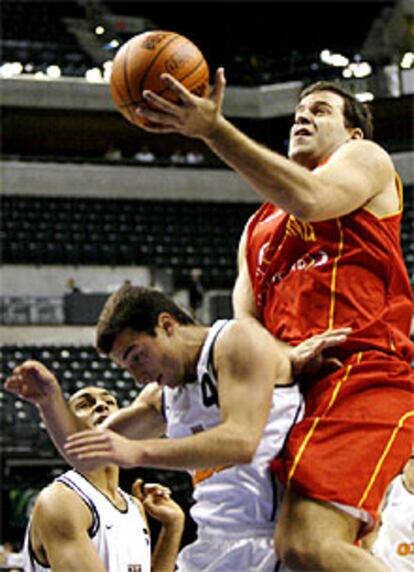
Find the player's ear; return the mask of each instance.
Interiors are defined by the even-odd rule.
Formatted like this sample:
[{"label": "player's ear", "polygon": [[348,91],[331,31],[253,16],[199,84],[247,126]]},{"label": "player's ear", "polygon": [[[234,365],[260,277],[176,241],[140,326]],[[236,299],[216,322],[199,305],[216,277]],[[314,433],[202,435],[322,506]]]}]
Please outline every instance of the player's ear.
[{"label": "player's ear", "polygon": [[167,312],[163,312],[159,314],[158,319],[158,326],[165,331],[168,335],[172,335],[174,333],[175,321],[171,314]]},{"label": "player's ear", "polygon": [[361,128],[357,127],[358,128],[352,128],[348,131],[350,131],[350,138],[353,140],[363,139],[364,138],[364,134]]}]

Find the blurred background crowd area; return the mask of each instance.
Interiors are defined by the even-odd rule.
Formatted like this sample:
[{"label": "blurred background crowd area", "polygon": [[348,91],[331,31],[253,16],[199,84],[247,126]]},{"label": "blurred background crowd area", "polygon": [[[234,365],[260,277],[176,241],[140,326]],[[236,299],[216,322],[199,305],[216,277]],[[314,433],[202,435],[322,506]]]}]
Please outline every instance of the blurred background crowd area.
[{"label": "blurred background crowd area", "polygon": [[[202,49],[213,73],[218,66],[225,66],[228,84],[224,105],[225,115],[251,137],[284,154],[297,94],[303,86],[318,79],[337,80],[371,104],[375,120],[375,139],[390,152],[404,183],[403,252],[412,283],[414,279],[414,175],[413,168],[414,4],[408,0],[357,2],[110,2],[102,0],[30,2],[4,0],[2,4],[0,83],[2,92],[1,287],[0,294],[1,384],[13,368],[27,358],[39,359],[56,373],[67,396],[84,385],[104,386],[116,392],[121,405],[128,405],[139,393],[127,374],[96,354],[94,347],[94,325],[107,296],[125,282],[162,288],[204,324],[210,324],[218,317],[231,317],[231,289],[235,279],[238,240],[246,222],[261,200],[201,142],[172,135],[157,137],[128,124],[113,105],[108,84],[111,61],[118,47],[132,36],[148,29],[169,29],[186,35]],[[67,467],[49,441],[35,408],[0,389],[1,521],[0,544],[19,551],[30,508],[38,490]],[[191,481],[183,472],[136,470],[123,473],[120,483],[127,488],[136,476],[167,483],[188,513],[191,503]],[[183,544],[194,538],[194,527],[189,519]]]}]

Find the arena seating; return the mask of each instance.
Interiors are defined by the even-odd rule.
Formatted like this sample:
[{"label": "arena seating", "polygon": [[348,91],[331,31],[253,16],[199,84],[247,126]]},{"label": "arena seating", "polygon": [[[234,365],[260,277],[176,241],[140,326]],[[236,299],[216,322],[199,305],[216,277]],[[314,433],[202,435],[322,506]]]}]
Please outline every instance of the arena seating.
[{"label": "arena seating", "polygon": [[116,394],[120,406],[127,406],[138,395],[139,389],[135,387],[128,372],[120,369],[108,359],[98,356],[95,348],[91,346],[64,346],[34,345],[14,346],[4,345],[1,350],[0,358],[3,366],[0,373],[0,424],[4,429],[1,436],[3,446],[16,446],[32,451],[38,440],[40,435],[42,439],[42,447],[37,449],[47,453],[51,451],[48,445],[48,438],[44,431],[38,431],[41,424],[37,409],[25,401],[16,398],[3,390],[3,383],[15,366],[27,359],[35,359],[41,361],[55,373],[59,380],[66,397],[68,397],[78,389],[90,385],[104,387]]},{"label": "arena seating", "polygon": [[[246,221],[257,205],[234,203],[107,199],[76,199],[57,197],[3,196],[3,226],[2,230],[3,262],[9,264],[21,264],[140,265],[173,270],[175,288],[187,286],[190,268],[200,267],[204,268],[203,280],[206,288],[231,288],[236,275],[236,257],[237,243]],[[402,246],[410,276],[414,278],[414,207],[413,186],[405,189],[405,209],[402,231]]]},{"label": "arena seating", "polygon": [[173,269],[175,287],[182,287],[188,284],[189,270],[194,267],[204,268],[203,280],[206,288],[231,288],[236,274],[237,243],[246,221],[255,208],[254,204],[206,202],[115,200],[101,199],[76,199],[56,197],[3,196],[3,227],[2,232],[3,262],[9,264],[140,265]]},{"label": "arena seating", "polygon": [[75,37],[68,30],[62,18],[69,16],[76,17],[82,17],[84,12],[77,3],[54,2],[4,2],[2,8],[3,21],[8,23],[3,27],[1,62],[21,62],[24,67],[23,72],[32,73],[38,71],[45,71],[49,65],[59,65],[64,76],[83,76],[88,69],[96,65],[90,57],[79,45]]}]

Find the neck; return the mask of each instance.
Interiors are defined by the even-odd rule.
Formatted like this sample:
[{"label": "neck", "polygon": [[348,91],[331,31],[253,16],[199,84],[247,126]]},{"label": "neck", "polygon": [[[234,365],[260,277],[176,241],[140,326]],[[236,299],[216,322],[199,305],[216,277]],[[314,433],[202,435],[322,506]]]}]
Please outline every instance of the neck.
[{"label": "neck", "polygon": [[186,326],[187,330],[185,350],[184,353],[184,358],[186,366],[185,370],[186,372],[184,383],[194,380],[197,374],[197,366],[202,347],[209,332],[209,327],[200,326],[196,325],[197,326]]},{"label": "neck", "polygon": [[115,503],[119,500],[118,490],[119,482],[119,468],[114,465],[109,465],[95,471],[87,472],[82,472],[83,476],[87,479],[99,490]]}]

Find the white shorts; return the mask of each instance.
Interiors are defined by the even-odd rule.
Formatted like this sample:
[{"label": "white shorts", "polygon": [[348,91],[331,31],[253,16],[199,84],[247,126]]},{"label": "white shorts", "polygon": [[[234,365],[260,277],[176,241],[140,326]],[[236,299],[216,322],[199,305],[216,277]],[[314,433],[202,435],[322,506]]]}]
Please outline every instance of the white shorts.
[{"label": "white shorts", "polygon": [[273,572],[280,569],[275,567],[277,563],[272,536],[255,536],[253,531],[250,537],[245,536],[238,538],[229,538],[224,529],[221,534],[211,534],[199,530],[197,540],[183,549],[178,556],[177,565],[177,572]]}]

